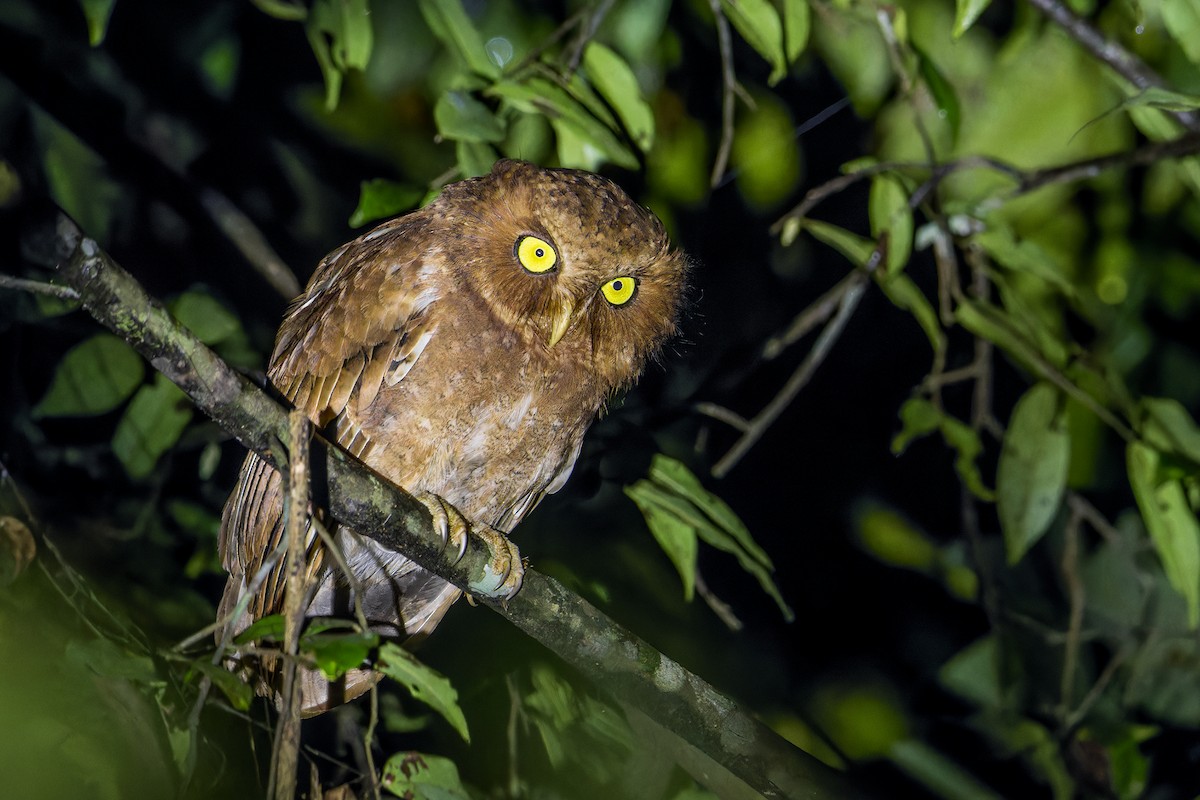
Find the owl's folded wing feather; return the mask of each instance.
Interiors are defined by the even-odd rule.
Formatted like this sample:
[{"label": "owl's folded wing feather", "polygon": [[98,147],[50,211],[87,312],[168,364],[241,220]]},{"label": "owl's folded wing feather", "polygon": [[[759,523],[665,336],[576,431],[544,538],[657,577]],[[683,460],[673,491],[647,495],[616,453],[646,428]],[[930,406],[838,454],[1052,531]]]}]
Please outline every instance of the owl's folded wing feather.
[{"label": "owl's folded wing feather", "polygon": [[[269,373],[272,380],[284,395],[355,456],[364,458],[372,443],[361,427],[362,412],[374,401],[382,385],[396,385],[410,371],[435,331],[429,307],[439,298],[431,268],[414,242],[421,240],[425,219],[420,213],[388,222],[327,256],[320,264],[304,294],[292,305],[279,331]],[[243,581],[251,580],[283,539],[282,482],[277,472],[251,454],[224,514],[221,548],[227,568],[238,567]],[[282,601],[283,569],[278,563],[270,571],[249,606],[251,619],[276,612]],[[315,578],[323,568],[322,548],[314,546],[317,537],[310,523],[306,536],[308,577]],[[226,597],[222,611],[230,611],[237,597]],[[232,555],[240,552],[240,565]]]}]

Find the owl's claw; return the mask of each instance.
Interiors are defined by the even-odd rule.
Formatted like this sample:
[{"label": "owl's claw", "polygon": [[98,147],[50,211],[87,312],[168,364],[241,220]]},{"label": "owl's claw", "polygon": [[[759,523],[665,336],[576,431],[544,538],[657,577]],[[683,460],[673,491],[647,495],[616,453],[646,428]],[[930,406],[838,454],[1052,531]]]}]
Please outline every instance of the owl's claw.
[{"label": "owl's claw", "polygon": [[441,535],[443,542],[443,553],[452,547],[454,554],[453,560],[456,564],[465,554],[469,535],[473,535],[485,542],[491,557],[485,568],[483,578],[468,587],[470,594],[503,602],[512,598],[520,588],[523,579],[524,565],[518,549],[503,533],[487,525],[470,523],[455,507],[435,494],[424,492],[415,495],[431,514],[435,528]]}]

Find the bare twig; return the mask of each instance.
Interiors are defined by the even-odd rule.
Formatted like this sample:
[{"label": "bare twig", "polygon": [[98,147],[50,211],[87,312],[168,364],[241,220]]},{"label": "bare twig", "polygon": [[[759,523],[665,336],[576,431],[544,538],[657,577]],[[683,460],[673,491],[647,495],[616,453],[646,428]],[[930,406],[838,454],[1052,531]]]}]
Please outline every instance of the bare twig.
[{"label": "bare twig", "polygon": [[[1078,17],[1060,0],[1029,0],[1032,5],[1074,39],[1096,58],[1104,63],[1139,90],[1167,85],[1158,75],[1136,56],[1111,39],[1107,38],[1088,22]],[[1193,111],[1175,111],[1174,116],[1189,130],[1200,131],[1200,118]]]},{"label": "bare twig", "polygon": [[722,103],[722,132],[717,154],[710,177],[710,186],[715,189],[721,182],[728,164],[732,146],[734,131],[734,109],[737,84],[733,64],[732,45],[729,24],[721,8],[720,0],[708,0],[715,20],[721,61],[723,86]]},{"label": "bare twig", "polygon": [[1072,513],[1078,514],[1081,518],[1087,521],[1089,525],[1107,541],[1111,543],[1120,541],[1122,537],[1120,533],[1091,502],[1077,492],[1069,491],[1067,497],[1067,503]]},{"label": "bare twig", "polygon": [[596,32],[613,5],[614,0],[601,0],[594,9],[586,9],[590,12],[583,18],[576,40],[572,44],[567,54],[566,65],[568,73],[572,73],[576,71],[581,63],[584,51],[589,41],[595,36]]},{"label": "bare twig", "polygon": [[65,300],[78,300],[79,294],[70,287],[0,274],[0,288],[5,288],[56,297]]},{"label": "bare twig", "polygon": [[719,598],[707,585],[701,572],[697,569],[695,573],[695,589],[697,593],[726,627],[731,631],[736,632],[743,629],[744,624],[737,616],[730,605]]},{"label": "bare twig", "polygon": [[1069,612],[1068,628],[1063,650],[1063,661],[1060,682],[1060,700],[1058,717],[1065,721],[1073,702],[1075,681],[1085,606],[1085,589],[1079,573],[1079,565],[1082,516],[1073,508],[1065,525],[1065,544],[1062,558],[1061,571],[1067,589]]},{"label": "bare twig", "polygon": [[297,278],[270,245],[262,233],[246,214],[234,205],[225,195],[210,187],[199,187],[198,198],[202,206],[217,226],[230,240],[249,263],[279,295],[290,301],[300,293],[300,287]]},{"label": "bare twig", "polygon": [[824,328],[809,353],[777,395],[756,415],[749,422],[749,427],[722,458],[714,465],[711,471],[714,477],[723,478],[765,433],[809,381],[816,370],[823,362],[847,325],[863,296],[870,271],[874,270],[882,259],[882,248],[877,248],[866,268],[851,274],[858,276],[841,296],[836,314]]},{"label": "bare twig", "polygon": [[289,430],[290,448],[287,477],[286,537],[287,541],[285,590],[283,607],[284,623],[284,639],[280,661],[282,675],[280,716],[275,733],[268,797],[278,800],[290,800],[295,797],[300,739],[300,685],[297,679],[297,664],[300,630],[304,614],[305,532],[308,526],[310,485],[309,472],[309,444],[311,436],[311,423],[301,410],[294,409],[289,412]]},{"label": "bare twig", "polygon": [[750,425],[746,419],[732,410],[711,402],[698,402],[692,407],[696,412],[722,422],[740,431],[745,431],[749,429]]},{"label": "bare twig", "polygon": [[837,284],[799,313],[785,331],[770,338],[762,347],[762,359],[772,360],[780,355],[788,347],[802,338],[830,317],[840,305],[845,294],[861,280],[857,272],[851,272]]}]

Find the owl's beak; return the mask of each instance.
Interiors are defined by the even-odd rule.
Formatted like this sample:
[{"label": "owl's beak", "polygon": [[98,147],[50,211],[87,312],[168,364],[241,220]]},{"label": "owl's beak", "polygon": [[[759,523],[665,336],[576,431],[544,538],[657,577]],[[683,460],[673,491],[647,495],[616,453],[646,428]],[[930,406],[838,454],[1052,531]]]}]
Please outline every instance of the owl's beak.
[{"label": "owl's beak", "polygon": [[569,300],[564,299],[562,303],[557,309],[553,322],[548,343],[549,347],[554,347],[562,338],[569,329],[574,321],[575,311],[574,304]]}]

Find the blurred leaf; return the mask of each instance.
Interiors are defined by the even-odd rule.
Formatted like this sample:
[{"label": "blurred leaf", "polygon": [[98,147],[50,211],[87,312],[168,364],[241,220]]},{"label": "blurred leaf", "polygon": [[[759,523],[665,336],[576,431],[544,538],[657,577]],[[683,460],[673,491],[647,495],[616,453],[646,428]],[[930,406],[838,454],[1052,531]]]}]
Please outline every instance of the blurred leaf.
[{"label": "blurred leaf", "polygon": [[901,704],[890,687],[876,683],[863,682],[856,684],[833,684],[819,687],[816,692],[812,711],[815,721],[843,754],[853,760],[863,760],[885,756],[895,743],[909,737],[908,723]]},{"label": "blurred leaf", "polygon": [[960,301],[955,309],[955,319],[971,333],[993,343],[1024,367],[1035,373],[1040,373],[1039,363],[1048,361],[1052,366],[1061,367],[1065,364],[1066,353],[1054,351],[1049,355],[1041,352],[1022,334],[1013,328],[1011,318],[1002,311],[989,303],[964,299]]},{"label": "blurred leaf", "polygon": [[635,144],[643,151],[648,151],[654,143],[654,119],[652,110],[642,95],[636,76],[626,61],[612,50],[597,42],[591,41],[585,50],[583,64],[592,83],[600,94],[611,105]]},{"label": "blurred leaf", "polygon": [[116,0],[79,0],[87,22],[90,45],[94,47],[99,46],[104,40],[113,8]]},{"label": "blurred leaf", "polygon": [[174,317],[197,336],[201,341],[210,346],[220,343],[241,332],[242,326],[238,318],[207,292],[191,290],[180,295],[168,304],[169,309]]},{"label": "blurred leaf", "polygon": [[307,16],[306,32],[325,79],[326,91],[326,111],[332,111],[337,107],[344,73],[352,69],[364,70],[369,60],[373,44],[369,0],[315,0]]},{"label": "blurred leaf", "polygon": [[384,179],[372,179],[361,183],[358,204],[349,221],[349,225],[356,228],[378,219],[389,218],[413,209],[425,194],[423,189]]},{"label": "blurred leaf", "polygon": [[104,333],[87,339],[67,352],[59,363],[50,386],[43,398],[33,409],[33,417],[93,416],[113,410],[126,400],[142,382],[144,375],[143,359],[119,337]]},{"label": "blurred leaf", "polygon": [[914,45],[910,45],[917,56],[919,73],[936,105],[939,118],[944,119],[950,130],[950,144],[957,143],[961,122],[961,108],[957,94],[953,86],[942,73],[934,62],[921,50]]},{"label": "blurred leaf", "polygon": [[873,276],[877,284],[888,298],[896,307],[909,312],[925,334],[935,352],[942,350],[944,346],[944,336],[938,315],[930,302],[914,281],[903,273],[883,274],[876,272]]},{"label": "blurred leaf", "polygon": [[140,479],[149,476],[153,471],[160,457],[175,445],[192,416],[192,404],[181,389],[160,373],[152,383],[141,387],[126,409],[113,434],[111,447],[131,478]]},{"label": "blurred leaf", "polygon": [[478,142],[459,141],[456,145],[457,161],[459,165],[461,177],[465,178],[476,177],[489,174],[498,156],[494,148],[489,144]]},{"label": "blurred leaf", "polygon": [[887,234],[886,274],[890,276],[902,270],[907,263],[911,254],[914,228],[912,211],[909,206],[909,196],[900,180],[895,176],[883,174],[872,178],[868,204],[868,213],[872,238],[878,239]]},{"label": "blurred leaf", "polygon": [[956,0],[956,12],[953,30],[953,37],[958,38],[965,34],[973,25],[978,18],[987,8],[992,0]]},{"label": "blurred leaf", "polygon": [[886,508],[873,507],[857,516],[856,532],[860,543],[865,550],[885,564],[928,572],[938,565],[939,553],[935,543],[924,533],[899,514]]},{"label": "blurred leaf", "polygon": [[984,249],[999,264],[1013,271],[1035,276],[1043,280],[1067,297],[1074,298],[1077,293],[1075,286],[1050,254],[1036,242],[1028,239],[1019,240],[1010,227],[997,220],[990,220],[987,229],[975,235],[972,240]]},{"label": "blurred leaf", "polygon": [[159,680],[153,660],[145,653],[133,651],[106,638],[94,638],[92,639],[72,639],[66,644],[65,656],[68,660],[85,667],[94,674],[109,678],[117,678],[135,681],[145,684],[153,683]]},{"label": "blurred leaf", "polygon": [[[694,582],[694,560],[688,561],[685,527],[711,546],[734,555],[743,569],[755,577],[765,592],[774,599],[787,621],[794,619],[794,614],[783,600],[770,575],[773,569],[770,559],[752,538],[747,528],[727,504],[703,488],[702,484],[682,463],[661,454],[656,454],[652,462],[648,479],[640,480],[625,490],[645,514],[650,508],[657,519],[652,523],[647,515],[647,525],[658,525],[660,530],[655,532],[656,538],[662,533],[674,549],[667,552],[684,579],[686,595],[689,582]],[[675,519],[669,528],[663,516]]]},{"label": "blurred leaf", "polygon": [[121,207],[122,189],[110,176],[107,163],[82,140],[49,115],[35,108],[32,112],[35,132],[41,152],[42,166],[50,196],[88,235],[102,242],[108,237],[115,214]]},{"label": "blurred leaf", "polygon": [[722,0],[721,5],[727,18],[743,37],[773,68],[767,82],[772,86],[786,75],[788,61],[785,54],[783,29],[778,12],[768,0]]},{"label": "blurred leaf", "polygon": [[380,638],[378,634],[353,632],[341,633],[326,633],[310,629],[303,633],[300,640],[300,650],[312,656],[316,664],[326,679],[335,680],[350,670],[360,667],[368,657],[371,650],[379,644]]},{"label": "blurred leaf", "polygon": [[388,642],[381,646],[376,667],[384,674],[401,683],[414,698],[428,705],[445,719],[466,742],[471,742],[466,720],[458,703],[458,694],[447,678],[419,661],[412,655],[394,643]]},{"label": "blurred leaf", "polygon": [[1196,0],[1161,0],[1161,14],[1166,28],[1192,63],[1200,65],[1200,3]]},{"label": "blurred leaf", "polygon": [[747,114],[742,114],[736,123],[730,157],[730,164],[739,190],[748,203],[761,209],[769,209],[786,200],[794,191],[800,180],[802,169],[801,153],[796,139],[794,122],[789,109],[775,96],[757,92],[754,96],[755,108]]},{"label": "blurred leaf", "polygon": [[393,794],[406,800],[470,800],[471,796],[461,782],[457,767],[453,761],[444,757],[409,751],[395,754],[389,758],[382,771],[381,786]]},{"label": "blurred leaf", "polygon": [[1130,483],[1148,532],[1161,560],[1170,583],[1186,600],[1189,624],[1194,630],[1200,622],[1200,526],[1190,505],[1181,481],[1174,479],[1163,480],[1160,474],[1160,455],[1155,449],[1139,442],[1131,442],[1127,449],[1127,465]]},{"label": "blurred leaf", "polygon": [[975,800],[1001,800],[1002,796],[992,791],[959,765],[923,742],[911,738],[895,742],[887,751],[887,758],[903,772],[936,796],[953,800],[968,798]]},{"label": "blurred leaf", "polygon": [[222,665],[211,663],[209,655],[191,662],[190,667],[193,671],[209,678],[211,682],[219,688],[234,708],[240,711],[247,711],[250,707],[254,697],[253,687],[239,675],[227,669]]},{"label": "blurred leaf", "polygon": [[1001,677],[999,645],[995,635],[989,635],[975,641],[949,659],[940,669],[938,674],[939,682],[949,691],[982,708],[1001,709],[1006,704],[1005,689]]},{"label": "blurred leaf", "polygon": [[875,249],[876,243],[840,227],[822,221],[805,218],[801,220],[804,229],[820,241],[831,246],[854,264],[861,267],[866,265]]},{"label": "blurred leaf", "polygon": [[524,696],[524,706],[527,717],[538,731],[551,765],[557,769],[569,767],[582,771],[593,781],[610,780],[615,771],[626,765],[634,744],[632,731],[619,711],[586,693],[578,691],[549,665],[537,663],[531,669],[532,690]]},{"label": "blurred leaf", "polygon": [[1200,429],[1185,408],[1178,401],[1168,398],[1143,397],[1140,404],[1147,418],[1142,431],[1145,442],[1165,453],[1171,453],[1191,461],[1193,465],[1200,467]]},{"label": "blurred leaf", "polygon": [[499,78],[501,72],[500,67],[489,57],[479,33],[459,0],[420,0],[421,11],[433,34],[445,44],[465,66],[478,75],[493,79]]},{"label": "blurred leaf", "polygon": [[782,0],[782,18],[786,57],[788,63],[794,63],[804,51],[808,43],[811,27],[811,14],[808,0]]},{"label": "blurred leaf", "polygon": [[459,91],[447,91],[440,95],[434,107],[434,117],[439,133],[448,139],[475,142],[498,142],[504,139],[506,132],[504,124],[495,116],[489,108],[468,93]]},{"label": "blurred leaf", "polygon": [[289,21],[303,21],[307,16],[307,9],[297,0],[293,3],[289,0],[251,0],[253,5],[268,15],[278,19]]},{"label": "blurred leaf", "polygon": [[829,70],[845,88],[855,111],[862,118],[873,117],[890,92],[895,78],[888,56],[888,47],[873,16],[865,6],[848,3],[822,5],[822,12],[814,16],[813,34],[816,47]]},{"label": "blurred leaf", "polygon": [[1004,437],[997,470],[997,510],[1004,537],[1008,563],[1015,564],[1043,536],[1057,513],[1065,490],[1070,451],[1070,442],[1062,412],[1059,392],[1051,384],[1039,383],[1034,386],[1017,402]]},{"label": "blurred leaf", "polygon": [[1191,111],[1200,109],[1200,95],[1191,94],[1177,91],[1163,87],[1147,87],[1122,102],[1120,108],[1129,109],[1150,108],[1173,112],[1184,111]]}]

